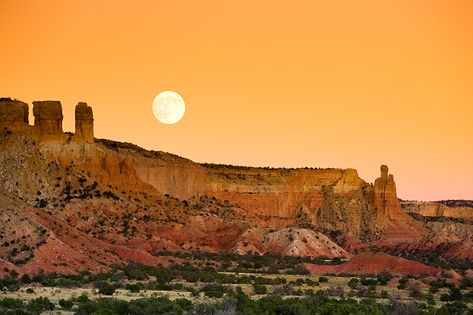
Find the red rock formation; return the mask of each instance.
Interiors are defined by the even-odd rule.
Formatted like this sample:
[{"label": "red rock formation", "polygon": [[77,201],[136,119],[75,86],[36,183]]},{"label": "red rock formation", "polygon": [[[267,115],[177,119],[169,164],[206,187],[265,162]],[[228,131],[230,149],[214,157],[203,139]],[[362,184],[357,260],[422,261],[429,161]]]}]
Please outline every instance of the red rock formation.
[{"label": "red rock formation", "polygon": [[362,253],[355,256],[347,262],[340,265],[325,265],[303,264],[303,267],[312,274],[317,275],[321,275],[329,273],[341,274],[342,273],[363,275],[364,274],[379,274],[383,272],[388,272],[394,275],[400,276],[405,275],[419,275],[423,274],[434,275],[438,274],[441,270],[418,262],[409,260],[399,257],[392,256],[384,253]]},{"label": "red rock formation", "polygon": [[62,111],[62,104],[58,101],[34,101],[33,104],[33,114],[35,118],[34,127],[34,138],[39,141],[59,140],[63,140],[64,138],[62,127],[63,116]]},{"label": "red rock formation", "polygon": [[448,206],[443,204],[439,202],[429,202],[407,201],[403,201],[401,205],[404,211],[419,214],[426,217],[437,217],[454,218],[466,220],[473,221],[473,207],[467,206]]},{"label": "red rock formation", "polygon": [[8,98],[0,98],[0,129],[7,128],[13,131],[20,132],[25,132],[29,133],[31,128],[28,124],[28,105],[25,103],[17,100],[13,100]]},{"label": "red rock formation", "polygon": [[236,252],[240,254],[245,254],[251,252],[262,253],[272,253],[289,256],[310,256],[315,257],[324,256],[329,258],[340,257],[351,257],[352,255],[339,246],[322,233],[307,229],[293,228],[276,229],[253,228],[245,231],[242,235],[232,251]]},{"label": "red rock formation", "polygon": [[386,165],[382,165],[380,169],[381,169],[381,177],[376,179],[374,185],[374,202],[375,206],[382,215],[389,219],[395,219],[396,215],[401,211],[400,204],[398,200],[396,192],[396,188],[393,175],[391,174],[388,175],[388,168]]},{"label": "red rock formation", "polygon": [[[36,146],[31,137],[2,131],[0,145],[0,189],[24,201],[18,205],[9,198],[0,198],[0,202],[12,205],[2,214],[12,221],[32,217],[34,222],[20,221],[21,229],[14,226],[17,235],[27,234],[35,237],[25,244],[35,249],[34,256],[18,255],[11,247],[0,249],[0,258],[12,262],[29,259],[28,271],[64,259],[68,260],[68,272],[85,267],[98,270],[103,266],[134,259],[149,263],[157,262],[150,254],[159,250],[194,250],[226,252],[268,252],[290,255],[302,255],[351,256],[346,250],[374,248],[406,248],[427,235],[424,226],[403,212],[397,199],[395,183],[386,166],[381,166],[381,175],[373,186],[363,181],[354,169],[275,169],[210,165],[202,165],[168,153],[147,151],[131,144],[102,140],[93,143],[93,122],[92,109],[82,102],[76,108],[76,134],[71,142],[62,133],[62,110],[59,102],[35,102],[34,113],[35,117],[34,138],[42,142]],[[17,104],[10,108],[0,106],[0,119],[7,125],[27,126],[27,105]],[[463,239],[456,236],[468,234],[470,230],[457,228],[450,238],[453,243]],[[26,209],[25,202],[38,207],[28,215],[20,214],[20,205]],[[7,225],[2,229],[12,238],[12,226]],[[451,254],[455,256],[465,248],[457,247]],[[47,238],[42,226],[53,233]],[[60,250],[61,254],[54,257],[54,249]],[[95,261],[82,263],[88,257]],[[125,225],[130,232],[123,233]],[[401,269],[396,262],[393,268]]]},{"label": "red rock formation", "polygon": [[427,230],[417,221],[402,211],[399,200],[396,193],[396,187],[393,175],[388,174],[388,167],[385,165],[381,165],[381,177],[376,179],[374,185],[374,205],[378,213],[378,223],[384,230],[385,239],[382,242],[389,243],[411,242],[415,239],[420,240],[423,236],[427,235]]},{"label": "red rock formation", "polygon": [[93,118],[93,113],[92,108],[83,102],[79,102],[75,109],[75,132],[74,141],[80,142],[84,142],[93,143],[94,139],[93,124],[94,119]]}]

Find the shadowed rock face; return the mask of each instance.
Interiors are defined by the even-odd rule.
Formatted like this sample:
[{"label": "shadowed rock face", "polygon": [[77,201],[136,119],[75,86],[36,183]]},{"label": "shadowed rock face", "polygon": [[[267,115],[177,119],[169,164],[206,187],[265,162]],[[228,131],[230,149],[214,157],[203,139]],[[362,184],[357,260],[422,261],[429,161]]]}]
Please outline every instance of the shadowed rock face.
[{"label": "shadowed rock face", "polygon": [[28,123],[28,104],[17,100],[7,99],[0,99],[0,128],[4,128],[6,127],[11,129],[14,131],[24,131],[29,128]]},{"label": "shadowed rock face", "polygon": [[62,106],[59,101],[34,101],[33,104],[33,114],[35,118],[34,127],[34,138],[39,141],[52,140],[62,140],[64,136],[62,128],[62,119],[63,121]]},{"label": "shadowed rock face", "polygon": [[75,109],[75,132],[74,141],[80,142],[84,142],[93,143],[94,139],[93,124],[93,113],[92,108],[83,102],[79,102]]}]

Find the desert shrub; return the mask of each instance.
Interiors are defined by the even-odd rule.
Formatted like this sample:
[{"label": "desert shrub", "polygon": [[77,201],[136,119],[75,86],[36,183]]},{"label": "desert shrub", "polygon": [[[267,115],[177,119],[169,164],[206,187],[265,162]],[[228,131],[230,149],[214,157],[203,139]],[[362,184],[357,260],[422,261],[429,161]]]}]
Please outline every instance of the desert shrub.
[{"label": "desert shrub", "polygon": [[31,277],[27,274],[26,273],[21,277],[20,281],[24,284],[28,284],[31,283]]},{"label": "desert shrub", "polygon": [[253,290],[254,294],[266,294],[267,292],[267,287],[264,285],[259,285],[255,284],[254,286],[253,284]]},{"label": "desert shrub", "polygon": [[425,301],[426,299],[427,304],[431,305],[435,305],[436,304],[435,299],[432,293],[428,292],[430,293],[426,294]]},{"label": "desert shrub", "polygon": [[95,286],[100,294],[109,295],[113,295],[116,290],[116,286],[106,281],[97,281],[95,284]]},{"label": "desert shrub", "polygon": [[470,314],[472,313],[471,309],[469,309],[467,305],[463,303],[457,301],[452,303],[447,303],[441,307],[437,310],[436,314],[447,314],[445,315],[452,314]]},{"label": "desert shrub", "polygon": [[339,297],[343,297],[344,295],[344,289],[340,286],[333,286],[326,289],[326,294],[330,296]]},{"label": "desert shrub", "polygon": [[193,305],[191,300],[183,298],[179,298],[173,301],[178,304],[184,311],[188,311],[192,309]]},{"label": "desert shrub", "polygon": [[225,289],[222,285],[214,284],[206,284],[201,290],[207,297],[214,298],[222,298],[225,293]]},{"label": "desert shrub", "polygon": [[60,299],[59,301],[59,305],[60,305],[62,309],[66,310],[70,310],[73,306],[74,305],[73,301],[69,300]]},{"label": "desert shrub", "polygon": [[355,289],[358,288],[358,287],[360,283],[359,279],[355,278],[351,278],[348,283],[348,285],[351,289]]},{"label": "desert shrub", "polygon": [[422,297],[422,293],[420,289],[417,285],[409,285],[408,290],[410,298],[411,297],[417,299]]},{"label": "desert shrub", "polygon": [[324,276],[320,276],[318,282],[320,283],[329,282],[329,278]]},{"label": "desert shrub", "polygon": [[379,284],[380,285],[387,285],[387,284],[393,277],[394,276],[390,273],[385,271],[381,273],[377,276],[377,280]]},{"label": "desert shrub", "polygon": [[139,282],[137,283],[128,283],[125,287],[125,289],[129,290],[129,291],[134,293],[138,293],[145,288],[145,285],[143,283]]},{"label": "desert shrub", "polygon": [[374,285],[374,286],[378,284],[378,280],[373,278],[368,278],[364,276],[362,276],[360,280],[361,285],[370,286]]},{"label": "desert shrub", "polygon": [[28,302],[27,309],[36,314],[39,314],[46,311],[50,310],[54,310],[54,305],[48,298],[44,297],[39,297]]},{"label": "desert shrub", "polygon": [[405,277],[403,277],[399,279],[399,284],[397,288],[401,290],[401,289],[405,289],[409,280],[409,278]]}]

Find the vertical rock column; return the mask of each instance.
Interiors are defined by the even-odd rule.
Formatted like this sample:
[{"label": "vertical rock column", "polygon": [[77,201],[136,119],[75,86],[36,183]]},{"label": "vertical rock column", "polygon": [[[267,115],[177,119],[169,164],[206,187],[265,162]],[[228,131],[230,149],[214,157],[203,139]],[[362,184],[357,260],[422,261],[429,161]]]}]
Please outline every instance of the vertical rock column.
[{"label": "vertical rock column", "polygon": [[35,119],[34,124],[34,138],[39,141],[63,140],[64,136],[62,128],[63,115],[62,112],[62,104],[58,101],[34,101],[33,104],[33,114]]},{"label": "vertical rock column", "polygon": [[398,214],[402,212],[399,201],[397,197],[396,189],[396,185],[392,174],[388,174],[389,169],[386,165],[382,165],[380,171],[381,169],[381,177],[376,179],[374,185],[374,202],[377,209],[385,216],[390,219],[394,219]]},{"label": "vertical rock column", "polygon": [[94,143],[93,120],[94,122],[92,108],[83,102],[79,102],[75,109],[75,132],[74,141],[81,142]]}]

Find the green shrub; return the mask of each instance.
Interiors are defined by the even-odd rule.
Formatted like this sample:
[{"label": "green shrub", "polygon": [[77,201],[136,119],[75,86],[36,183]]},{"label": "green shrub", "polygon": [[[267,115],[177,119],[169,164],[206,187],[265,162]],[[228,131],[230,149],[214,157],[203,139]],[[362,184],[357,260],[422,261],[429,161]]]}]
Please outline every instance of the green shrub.
[{"label": "green shrub", "polygon": [[320,283],[329,282],[329,278],[324,276],[320,276],[318,282]]},{"label": "green shrub", "polygon": [[202,290],[205,294],[207,297],[216,298],[222,298],[225,293],[225,289],[223,286],[216,284],[208,284],[202,288]]},{"label": "green shrub", "polygon": [[113,295],[116,290],[116,289],[115,285],[108,283],[110,282],[104,281],[97,281],[95,284],[95,286],[100,294],[109,295]]},{"label": "green shrub", "polygon": [[145,288],[144,284],[142,283],[136,283],[134,284],[128,284],[126,285],[126,289],[133,293],[138,293]]},{"label": "green shrub", "polygon": [[264,285],[259,285],[255,284],[254,286],[253,284],[253,290],[254,294],[266,294],[267,292],[267,287]]},{"label": "green shrub", "polygon": [[61,299],[59,301],[59,305],[60,305],[62,309],[66,310],[70,310],[74,304],[71,300],[67,300]]}]

